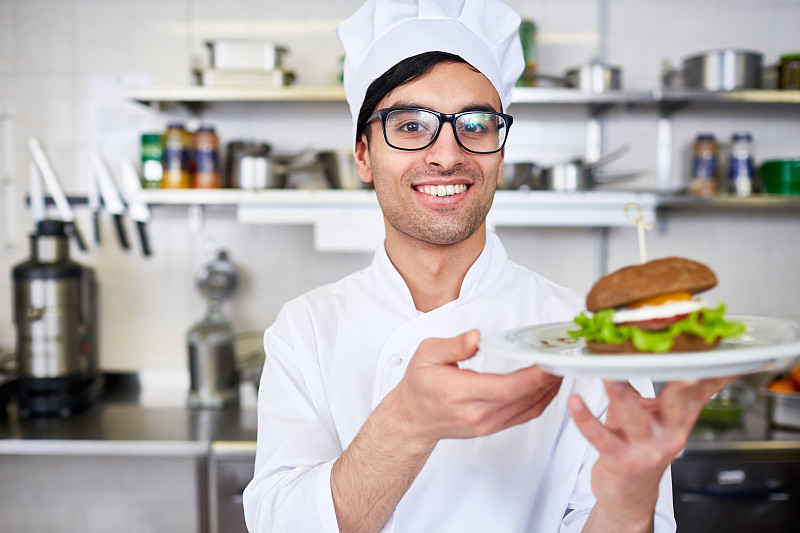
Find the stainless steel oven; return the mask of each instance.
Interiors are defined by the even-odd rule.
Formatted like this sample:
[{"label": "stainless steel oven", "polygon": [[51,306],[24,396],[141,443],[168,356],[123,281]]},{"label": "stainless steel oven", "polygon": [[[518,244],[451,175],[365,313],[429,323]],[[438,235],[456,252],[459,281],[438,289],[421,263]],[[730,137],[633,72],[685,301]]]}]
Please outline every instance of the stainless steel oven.
[{"label": "stainless steel oven", "polygon": [[243,490],[253,477],[256,442],[212,442],[209,459],[209,501],[210,533],[247,533],[244,517],[242,499]]},{"label": "stainless steel oven", "polygon": [[800,452],[794,443],[790,446],[782,446],[787,443],[773,442],[755,449],[747,447],[688,451],[673,464],[672,471],[675,514],[678,533],[705,533],[715,531],[730,533],[768,532],[773,533],[794,533],[800,530]]}]

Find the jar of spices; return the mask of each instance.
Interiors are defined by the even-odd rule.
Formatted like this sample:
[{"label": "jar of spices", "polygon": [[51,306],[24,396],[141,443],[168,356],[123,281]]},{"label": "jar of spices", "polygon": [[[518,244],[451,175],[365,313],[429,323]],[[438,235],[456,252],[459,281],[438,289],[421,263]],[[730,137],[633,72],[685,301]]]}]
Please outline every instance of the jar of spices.
[{"label": "jar of spices", "polygon": [[692,173],[689,188],[690,195],[701,196],[711,196],[717,193],[719,178],[718,171],[719,167],[718,160],[718,144],[714,135],[707,133],[697,135],[693,148]]},{"label": "jar of spices", "polygon": [[162,184],[163,169],[162,164],[163,150],[161,134],[157,133],[145,133],[141,135],[141,161],[143,178],[142,183],[143,188],[152,189],[156,189],[161,188]]},{"label": "jar of spices", "polygon": [[219,162],[219,139],[213,126],[200,126],[194,136],[194,153],[195,165],[194,188],[219,188],[223,187]]},{"label": "jar of spices", "polygon": [[162,188],[174,189],[179,188],[191,188],[190,157],[190,135],[181,123],[170,123],[164,135],[164,147],[162,159],[163,172],[162,183]]},{"label": "jar of spices", "polygon": [[729,161],[728,184],[727,191],[737,196],[750,196],[754,191],[755,172],[753,152],[752,151],[752,137],[750,133],[746,132],[737,132],[732,135],[731,150]]},{"label": "jar of spices", "polygon": [[789,90],[800,90],[800,52],[781,55],[778,70],[778,88]]}]

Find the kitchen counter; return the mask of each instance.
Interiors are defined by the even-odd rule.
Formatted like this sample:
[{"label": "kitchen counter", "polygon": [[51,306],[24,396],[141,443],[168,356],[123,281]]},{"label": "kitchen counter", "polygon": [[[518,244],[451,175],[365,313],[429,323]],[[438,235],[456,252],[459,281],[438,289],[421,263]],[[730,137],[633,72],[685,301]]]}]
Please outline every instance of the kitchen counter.
[{"label": "kitchen counter", "polygon": [[[0,418],[0,454],[90,453],[197,454],[206,454],[213,442],[231,442],[251,447],[256,440],[257,414],[255,407],[230,408],[221,410],[195,410],[185,407],[184,396],[181,392],[174,402],[146,402],[135,375],[108,375],[106,379],[106,392],[101,405],[89,411],[63,419],[19,419],[10,405],[7,417]],[[745,413],[741,424],[726,428],[715,427],[698,423],[691,435],[686,451],[769,449],[800,450],[800,432],[770,427],[765,408],[760,399]]]},{"label": "kitchen counter", "polygon": [[251,442],[256,440],[257,414],[255,408],[231,408],[219,410],[195,410],[185,407],[185,392],[172,393],[168,401],[148,401],[142,393],[136,375],[112,375],[106,376],[104,397],[100,405],[85,412],[65,418],[21,419],[17,416],[13,405],[9,405],[6,416],[0,419],[0,454],[135,455],[206,455],[212,443],[218,441]]}]

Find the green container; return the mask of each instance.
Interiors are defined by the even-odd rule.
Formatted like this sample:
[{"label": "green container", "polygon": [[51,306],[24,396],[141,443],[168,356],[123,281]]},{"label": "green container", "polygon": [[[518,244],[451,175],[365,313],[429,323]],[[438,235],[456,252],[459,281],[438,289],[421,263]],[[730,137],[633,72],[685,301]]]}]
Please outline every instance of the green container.
[{"label": "green container", "polygon": [[800,158],[794,159],[782,159],[765,161],[760,167],[760,175],[765,191],[770,194],[793,195],[800,195]]}]

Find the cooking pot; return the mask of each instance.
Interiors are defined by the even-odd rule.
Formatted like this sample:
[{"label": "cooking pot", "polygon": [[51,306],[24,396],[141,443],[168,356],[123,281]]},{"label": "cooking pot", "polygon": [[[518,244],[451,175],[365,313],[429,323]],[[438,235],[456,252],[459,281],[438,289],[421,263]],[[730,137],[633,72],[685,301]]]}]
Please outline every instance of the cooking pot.
[{"label": "cooking pot", "polygon": [[598,94],[610,90],[619,90],[622,86],[621,78],[622,74],[620,68],[595,61],[587,64],[568,69],[564,76],[559,76],[535,73],[530,75],[538,80],[548,81],[558,86],[577,88],[583,91]]},{"label": "cooking pot", "polygon": [[572,192],[590,190],[597,185],[614,182],[631,180],[643,174],[639,171],[600,176],[595,172],[601,166],[620,157],[630,148],[627,144],[620,148],[601,157],[593,162],[586,162],[578,157],[541,170],[538,189],[562,192]]},{"label": "cooking pot", "polygon": [[694,55],[685,59],[683,63],[683,80],[685,87],[703,89],[711,91],[760,88],[762,84],[762,66],[763,54],[754,51],[734,49],[718,49]]}]

